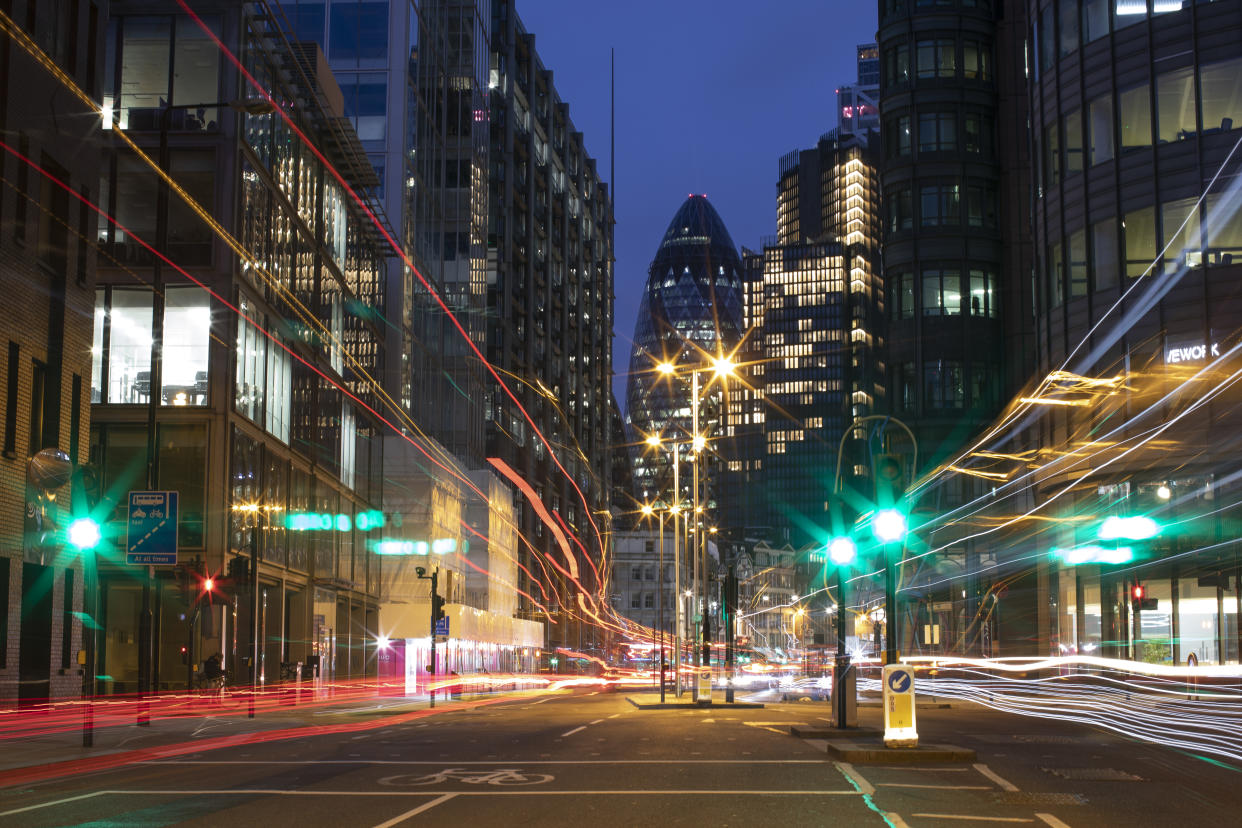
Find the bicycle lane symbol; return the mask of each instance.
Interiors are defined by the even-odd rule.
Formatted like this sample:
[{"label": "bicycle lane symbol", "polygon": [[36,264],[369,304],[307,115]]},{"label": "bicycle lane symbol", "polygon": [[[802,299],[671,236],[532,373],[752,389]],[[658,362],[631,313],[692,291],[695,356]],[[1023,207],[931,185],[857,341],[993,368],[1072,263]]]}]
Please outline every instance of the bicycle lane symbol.
[{"label": "bicycle lane symbol", "polygon": [[552,781],[555,777],[549,774],[528,774],[517,768],[479,769],[475,770],[450,767],[431,774],[399,774],[379,779],[377,784],[391,786],[415,786],[434,785],[449,782],[459,782],[473,785],[516,786],[542,784]]}]

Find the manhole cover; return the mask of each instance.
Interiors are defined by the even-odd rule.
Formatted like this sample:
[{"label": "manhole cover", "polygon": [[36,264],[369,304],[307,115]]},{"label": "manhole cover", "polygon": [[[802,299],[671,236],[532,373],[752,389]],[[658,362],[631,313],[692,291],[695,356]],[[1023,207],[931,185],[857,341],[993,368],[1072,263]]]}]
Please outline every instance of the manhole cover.
[{"label": "manhole cover", "polygon": [[1143,781],[1141,777],[1117,769],[1107,768],[1090,767],[1088,768],[1043,768],[1043,770],[1065,779],[1093,781]]},{"label": "manhole cover", "polygon": [[1009,805],[1052,806],[1059,805],[1083,805],[1087,803],[1086,798],[1078,794],[1064,793],[1008,792],[993,793],[993,800],[996,804]]}]

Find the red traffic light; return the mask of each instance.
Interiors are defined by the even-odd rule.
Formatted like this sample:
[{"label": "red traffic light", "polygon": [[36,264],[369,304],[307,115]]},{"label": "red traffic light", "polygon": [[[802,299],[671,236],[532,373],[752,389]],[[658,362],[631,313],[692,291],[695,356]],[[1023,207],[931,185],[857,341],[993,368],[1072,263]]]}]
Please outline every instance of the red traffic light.
[{"label": "red traffic light", "polygon": [[1135,584],[1132,588],[1132,599],[1139,602],[1145,598],[1145,586],[1141,584]]},{"label": "red traffic light", "polygon": [[205,579],[203,583],[203,587],[204,591],[209,593],[213,591],[215,584],[214,579],[210,576]]}]

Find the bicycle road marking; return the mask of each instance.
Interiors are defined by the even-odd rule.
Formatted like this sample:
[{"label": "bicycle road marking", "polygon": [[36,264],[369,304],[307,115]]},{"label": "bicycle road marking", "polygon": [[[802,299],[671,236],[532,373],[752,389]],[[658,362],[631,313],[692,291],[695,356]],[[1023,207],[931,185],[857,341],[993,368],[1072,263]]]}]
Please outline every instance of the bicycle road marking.
[{"label": "bicycle road marking", "polygon": [[374,828],[390,828],[420,813],[430,809],[457,796],[457,792],[449,792],[429,802],[423,804],[405,812],[389,820],[374,826]]}]

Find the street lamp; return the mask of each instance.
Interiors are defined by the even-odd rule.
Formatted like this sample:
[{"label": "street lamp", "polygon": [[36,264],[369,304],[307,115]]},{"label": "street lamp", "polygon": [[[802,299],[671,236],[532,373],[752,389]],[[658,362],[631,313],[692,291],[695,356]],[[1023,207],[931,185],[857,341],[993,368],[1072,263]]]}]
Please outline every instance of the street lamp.
[{"label": "street lamp", "polygon": [[664,558],[664,508],[645,503],[641,509],[644,516],[650,517],[654,512],[658,512],[659,528],[659,548],[657,590],[657,627],[659,631],[660,687],[660,700],[663,704],[665,700],[665,633],[663,616]]},{"label": "street lamp", "polygon": [[[711,372],[714,378],[723,382],[728,377],[733,375],[736,365],[729,356],[715,356],[709,358],[709,366],[679,370],[678,366],[672,362],[664,361],[657,364],[656,369],[665,376],[672,376],[678,373],[689,374],[692,382],[691,399],[692,418],[691,431],[692,460],[696,461],[693,470],[692,499],[696,524],[701,510],[699,460],[706,445],[706,437],[699,431],[699,397],[700,391],[699,374]],[[701,646],[694,646],[696,677],[701,666],[707,666],[710,673],[710,651],[708,618],[706,610],[706,544],[701,532],[695,531],[692,579],[695,591],[699,596],[694,605],[700,612]],[[695,689],[695,701],[699,700],[699,686],[696,680]],[[710,698],[710,680],[707,693]],[[696,630],[696,640],[700,636]]]}]

